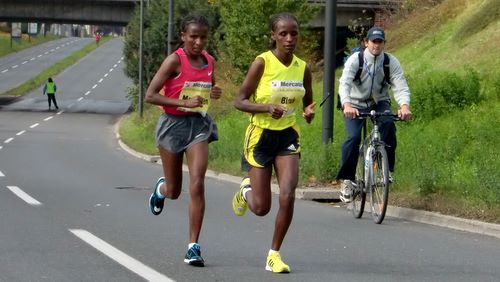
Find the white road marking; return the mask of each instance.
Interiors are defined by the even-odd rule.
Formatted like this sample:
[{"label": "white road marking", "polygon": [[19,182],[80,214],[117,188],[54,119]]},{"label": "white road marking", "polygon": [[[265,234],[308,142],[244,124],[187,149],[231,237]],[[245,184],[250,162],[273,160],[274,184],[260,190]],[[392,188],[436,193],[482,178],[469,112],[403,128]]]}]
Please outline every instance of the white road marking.
[{"label": "white road marking", "polygon": [[175,281],[149,267],[145,265],[139,261],[129,256],[123,252],[87,231],[82,229],[69,229],[69,231],[79,238],[99,251],[128,269],[145,279],[149,281],[166,281],[170,282]]},{"label": "white road marking", "polygon": [[108,71],[111,72],[113,71],[113,68],[112,68]]},{"label": "white road marking", "polygon": [[8,71],[8,69],[6,69],[1,72],[2,73],[4,73]]},{"label": "white road marking", "polygon": [[0,177],[4,177],[5,176],[0,170]]},{"label": "white road marking", "polygon": [[92,91],[88,91],[83,95],[89,95],[91,92]]},{"label": "white road marking", "polygon": [[50,116],[46,118],[45,117],[44,121],[47,121],[53,118],[54,117]]},{"label": "white road marking", "polygon": [[0,151],[3,147],[4,146],[0,146]]},{"label": "white road marking", "polygon": [[18,187],[16,186],[7,186],[7,188],[17,196],[23,200],[27,203],[31,205],[41,205],[41,203],[26,193]]},{"label": "white road marking", "polygon": [[102,77],[99,81],[100,84],[103,80],[103,79]]},{"label": "white road marking", "polygon": [[60,115],[60,114],[64,113],[64,110],[62,110],[58,112],[57,111],[56,115]]},{"label": "white road marking", "polygon": [[14,138],[9,138],[3,142],[6,143],[6,144],[12,142],[10,141],[14,140]]},{"label": "white road marking", "polygon": [[110,74],[108,73],[107,73],[103,76],[106,77]]},{"label": "white road marking", "polygon": [[37,58],[33,57],[29,60],[32,61],[36,59]]},{"label": "white road marking", "polygon": [[23,65],[29,62],[27,61],[23,61],[22,63]]},{"label": "white road marking", "polygon": [[117,66],[117,64],[113,64],[115,65],[112,67],[116,68]]},{"label": "white road marking", "polygon": [[94,85],[93,85],[92,89],[94,89],[99,85],[96,84]]},{"label": "white road marking", "polygon": [[18,136],[19,136],[25,133],[26,131],[27,130],[23,130],[15,134]]},{"label": "white road marking", "polygon": [[13,69],[18,67],[18,65],[15,65],[11,67],[13,68]]},{"label": "white road marking", "polygon": [[42,57],[42,54],[41,54],[36,57]]},{"label": "white road marking", "polygon": [[34,128],[38,126],[39,124],[40,123],[36,123],[32,125],[31,124],[30,128]]},{"label": "white road marking", "polygon": [[77,99],[78,102],[84,99],[82,98],[84,97],[81,97]]}]

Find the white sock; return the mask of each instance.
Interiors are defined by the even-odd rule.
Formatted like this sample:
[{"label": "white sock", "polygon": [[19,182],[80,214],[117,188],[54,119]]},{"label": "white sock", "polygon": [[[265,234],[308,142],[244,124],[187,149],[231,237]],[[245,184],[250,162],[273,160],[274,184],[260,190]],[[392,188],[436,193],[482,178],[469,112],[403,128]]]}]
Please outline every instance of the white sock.
[{"label": "white sock", "polygon": [[252,190],[252,188],[243,188],[242,194],[244,199],[245,199],[246,202],[247,199],[246,194],[248,194],[246,193]]},{"label": "white sock", "polygon": [[274,253],[279,253],[279,251],[277,251],[270,249],[268,253],[269,256],[273,254]]},{"label": "white sock", "polygon": [[194,242],[195,243],[189,243],[188,245],[188,249],[192,248],[195,244],[198,244]]}]

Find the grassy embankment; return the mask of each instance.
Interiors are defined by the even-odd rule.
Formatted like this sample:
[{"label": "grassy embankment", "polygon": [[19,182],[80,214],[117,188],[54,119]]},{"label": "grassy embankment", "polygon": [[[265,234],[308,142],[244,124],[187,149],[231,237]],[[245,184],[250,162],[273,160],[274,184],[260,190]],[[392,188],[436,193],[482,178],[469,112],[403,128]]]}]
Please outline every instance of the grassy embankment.
[{"label": "grassy embankment", "polygon": [[[0,94],[0,96],[19,96],[23,95],[28,92],[39,87],[45,83],[48,77],[52,77],[56,75],[75,63],[82,58],[91,52],[96,48],[96,44],[93,42],[87,45],[83,48],[75,52],[69,56],[60,61],[53,65],[45,69],[36,76],[12,89]],[[111,39],[108,37],[103,37],[101,45]]]},{"label": "grassy embankment", "polygon": [[12,49],[11,44],[10,33],[0,32],[0,57],[15,52],[49,41],[60,38],[56,36],[52,35],[48,35],[45,37],[41,35],[34,37],[29,38],[25,33],[22,38],[19,42],[12,42]]},{"label": "grassy embankment", "polygon": [[[441,212],[447,214],[500,223],[500,156],[497,152],[497,142],[500,138],[500,98],[500,70],[499,66],[500,49],[495,46],[500,39],[500,17],[495,0],[445,0],[431,9],[417,9],[400,23],[387,30],[388,40],[387,49],[398,57],[407,75],[413,94],[415,121],[398,124],[398,143],[397,168],[395,174],[396,182],[392,187],[390,204]],[[222,60],[218,65],[218,80],[225,90],[225,97],[220,101],[214,102],[211,111],[218,124],[220,140],[212,144],[210,150],[210,169],[240,176],[240,160],[244,131],[248,122],[247,115],[234,110],[231,104],[238,87],[231,83],[231,68]],[[302,134],[301,184],[305,186],[330,185],[338,168],[342,141],[345,136],[341,113],[335,110],[334,143],[322,145],[322,110],[318,107],[316,118],[312,125],[307,125],[299,118]],[[154,126],[160,111],[155,107],[147,106],[143,120],[138,119],[134,113],[124,122],[120,131],[122,138],[131,147],[148,154],[157,154],[154,142]],[[317,79],[314,84],[315,100],[321,102],[322,94],[321,74],[316,74]]]}]

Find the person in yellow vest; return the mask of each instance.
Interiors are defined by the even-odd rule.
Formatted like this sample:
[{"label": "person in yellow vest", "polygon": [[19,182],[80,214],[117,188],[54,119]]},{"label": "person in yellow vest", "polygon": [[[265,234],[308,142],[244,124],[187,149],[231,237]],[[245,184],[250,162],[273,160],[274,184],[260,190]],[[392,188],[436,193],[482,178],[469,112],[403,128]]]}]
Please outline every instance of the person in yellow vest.
[{"label": "person in yellow vest", "polygon": [[314,119],[314,104],[313,100],[311,71],[304,61],[294,55],[299,33],[297,19],[291,13],[281,13],[272,17],[270,25],[271,31],[272,49],[259,55],[251,65],[234,103],[238,110],[249,113],[250,117],[250,123],[246,131],[242,164],[242,169],[247,172],[249,177],[243,179],[240,188],[233,198],[232,205],[234,213],[238,216],[243,216],[248,208],[258,216],[265,216],[271,209],[271,180],[274,168],[279,186],[279,207],[275,222],[275,227],[271,246],[266,261],[266,270],[277,273],[288,273],[292,270],[281,258],[279,251],[292,220],[295,200],[295,190],[298,183],[300,150],[300,132],[296,120],[296,112],[300,112],[308,124]]},{"label": "person in yellow vest", "polygon": [[43,91],[43,95],[47,94],[49,110],[51,110],[51,102],[53,102],[56,109],[60,109],[59,108],[56,101],[55,94],[57,90],[57,87],[52,78],[48,78],[48,82],[45,85]]}]

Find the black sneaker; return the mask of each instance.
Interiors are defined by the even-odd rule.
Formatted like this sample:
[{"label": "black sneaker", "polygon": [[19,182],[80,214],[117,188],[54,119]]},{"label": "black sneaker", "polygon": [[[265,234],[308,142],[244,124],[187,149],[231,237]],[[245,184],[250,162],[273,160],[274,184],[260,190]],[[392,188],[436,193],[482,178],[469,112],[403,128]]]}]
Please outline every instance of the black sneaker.
[{"label": "black sneaker", "polygon": [[196,243],[190,248],[189,248],[187,252],[185,257],[184,262],[190,265],[200,267],[204,267],[204,261],[201,255],[200,244]]},{"label": "black sneaker", "polygon": [[159,215],[162,211],[164,204],[164,202],[165,198],[161,198],[157,196],[157,191],[165,181],[165,177],[160,177],[156,183],[155,188],[152,193],[149,200],[149,205],[151,212],[155,215]]}]

